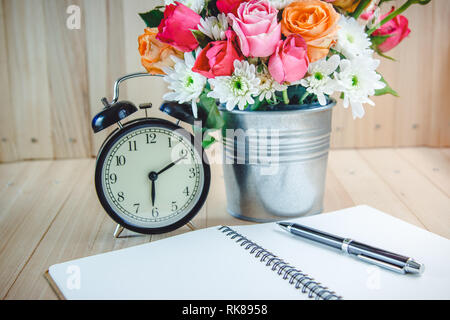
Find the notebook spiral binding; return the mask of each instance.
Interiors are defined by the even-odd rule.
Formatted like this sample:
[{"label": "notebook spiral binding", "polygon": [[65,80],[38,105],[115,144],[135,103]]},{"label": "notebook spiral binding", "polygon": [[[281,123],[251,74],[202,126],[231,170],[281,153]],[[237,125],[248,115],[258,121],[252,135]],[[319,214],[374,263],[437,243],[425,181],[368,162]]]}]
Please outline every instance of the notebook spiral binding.
[{"label": "notebook spiral binding", "polygon": [[263,248],[257,244],[238,233],[231,228],[226,226],[223,226],[218,229],[227,236],[236,241],[240,246],[245,248],[245,250],[250,250],[250,254],[259,259],[261,257],[260,262],[266,262],[267,267],[271,266],[272,271],[277,271],[278,275],[283,275],[283,279],[286,280],[290,277],[289,282],[291,285],[295,285],[295,289],[301,289],[301,292],[305,294],[307,293],[309,298],[314,298],[317,300],[340,300],[343,298],[322,285],[307,274],[285,262],[274,254]]}]

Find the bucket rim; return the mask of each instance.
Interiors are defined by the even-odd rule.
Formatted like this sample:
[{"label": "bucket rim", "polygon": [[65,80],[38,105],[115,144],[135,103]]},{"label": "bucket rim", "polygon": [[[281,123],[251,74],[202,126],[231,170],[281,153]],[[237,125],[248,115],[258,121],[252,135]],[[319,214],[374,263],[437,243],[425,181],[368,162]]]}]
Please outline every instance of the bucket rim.
[{"label": "bucket rim", "polygon": [[333,108],[337,103],[335,99],[331,98],[330,97],[328,105],[323,106],[318,103],[298,105],[288,105],[289,109],[285,110],[254,110],[256,111],[234,109],[230,111],[226,109],[226,107],[222,104],[218,106],[219,111],[228,113],[239,114],[257,114],[259,115],[264,114],[271,115],[275,114],[298,113],[314,113],[319,112],[326,111]]}]

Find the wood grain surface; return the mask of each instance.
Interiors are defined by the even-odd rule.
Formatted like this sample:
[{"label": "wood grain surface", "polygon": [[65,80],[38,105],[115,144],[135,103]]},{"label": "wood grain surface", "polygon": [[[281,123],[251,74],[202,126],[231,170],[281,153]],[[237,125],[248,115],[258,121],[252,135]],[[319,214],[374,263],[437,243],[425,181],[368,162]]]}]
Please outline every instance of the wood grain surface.
[{"label": "wood grain surface", "polygon": [[[0,165],[0,299],[57,299],[44,277],[44,273],[52,264],[132,246],[190,231],[185,226],[169,234],[154,236],[145,236],[125,231],[119,240],[112,237],[115,225],[102,208],[97,198],[93,182],[94,160],[30,161],[4,164]],[[330,153],[324,204],[324,211],[328,212],[363,204],[369,205],[410,223],[450,239],[450,149],[404,148],[400,149],[335,150]],[[199,228],[221,225],[249,224],[232,217],[226,212],[226,201],[222,170],[219,165],[213,165],[211,189],[206,203],[193,222]]]}]

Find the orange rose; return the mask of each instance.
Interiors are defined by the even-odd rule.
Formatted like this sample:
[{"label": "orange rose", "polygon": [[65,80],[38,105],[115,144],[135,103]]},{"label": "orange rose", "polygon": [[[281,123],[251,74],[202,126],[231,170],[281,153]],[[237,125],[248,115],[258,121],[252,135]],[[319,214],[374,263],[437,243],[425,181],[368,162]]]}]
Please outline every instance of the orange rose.
[{"label": "orange rose", "polygon": [[183,59],[183,52],[177,50],[171,46],[163,43],[155,38],[158,33],[158,28],[146,28],[145,33],[138,37],[139,47],[139,52],[141,56],[141,62],[142,64],[150,74],[164,74],[162,67],[166,66],[169,67],[173,67],[174,61],[170,57],[173,55],[182,59]]},{"label": "orange rose", "polygon": [[331,46],[334,42],[338,27],[338,23],[340,16],[335,10],[331,4],[318,0],[299,0],[292,3],[284,9],[281,23],[282,25],[282,32],[286,37],[292,34],[299,34],[304,38],[308,46],[308,56],[311,63],[325,57],[328,53]]},{"label": "orange rose", "polygon": [[[336,1],[332,2],[333,5],[342,9],[348,12],[353,13],[356,9],[361,0],[334,0]],[[370,3],[369,1],[368,6]]]}]

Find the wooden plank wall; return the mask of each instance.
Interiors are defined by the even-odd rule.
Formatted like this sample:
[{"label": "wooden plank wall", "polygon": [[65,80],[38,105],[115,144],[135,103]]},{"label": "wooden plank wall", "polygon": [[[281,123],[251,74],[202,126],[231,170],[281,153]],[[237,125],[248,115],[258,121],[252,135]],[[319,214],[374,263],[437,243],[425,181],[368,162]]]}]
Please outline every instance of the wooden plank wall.
[{"label": "wooden plank wall", "polygon": [[[142,70],[137,49],[137,36],[143,31],[144,25],[136,14],[147,10],[163,1],[137,0],[0,0],[0,95],[2,99],[0,123],[0,163],[28,159],[84,158],[94,156],[107,133],[93,135],[90,129],[90,119],[101,109],[100,98],[106,96],[111,100],[113,80],[124,74]],[[425,146],[441,147],[450,145],[450,67],[449,58],[450,0],[433,0],[427,7],[414,6],[406,14],[410,21],[412,33],[402,45],[390,52],[399,62],[383,60],[381,70],[385,77],[400,94],[401,98],[388,96],[375,98],[376,108],[366,107],[367,115],[363,120],[353,120],[350,111],[338,105],[334,113],[332,142],[333,148],[348,148],[400,146]],[[129,99],[137,103],[152,102],[157,106],[166,87],[161,79],[130,80],[121,91],[121,98]],[[81,30],[69,30],[66,26],[68,5],[78,5],[81,9]],[[397,5],[404,1],[396,0]],[[155,109],[152,114],[159,115]]]}]

